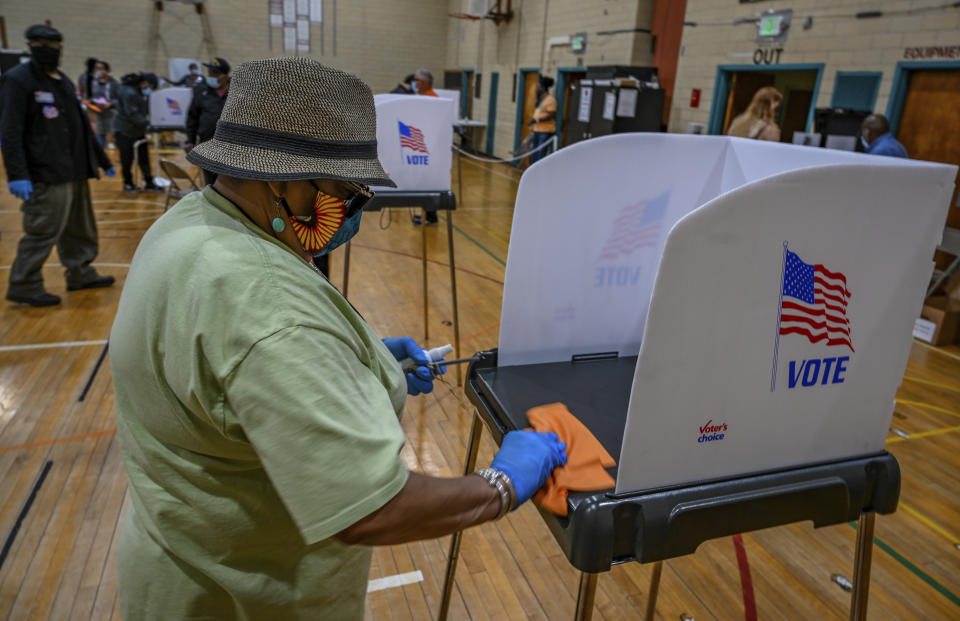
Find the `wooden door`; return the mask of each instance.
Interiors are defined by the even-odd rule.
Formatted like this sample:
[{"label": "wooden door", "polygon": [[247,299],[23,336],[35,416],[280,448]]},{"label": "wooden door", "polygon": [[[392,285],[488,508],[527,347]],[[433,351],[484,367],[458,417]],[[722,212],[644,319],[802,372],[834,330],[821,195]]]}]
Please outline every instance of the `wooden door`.
[{"label": "wooden door", "polygon": [[[910,158],[951,164],[960,165],[960,81],[960,70],[919,70],[911,72],[907,95],[896,138],[905,146]],[[960,229],[960,210],[957,206],[957,187],[955,187],[947,219],[947,226]]]},{"label": "wooden door", "polygon": [[473,118],[472,112],[474,88],[474,82],[475,74],[471,71],[466,74],[467,79],[466,92],[466,107],[465,114],[466,118],[471,119]]},{"label": "wooden door", "polygon": [[524,100],[522,124],[521,125],[521,142],[532,132],[529,122],[533,117],[537,102],[537,97],[538,73],[533,71],[522,73],[524,78],[523,93]]}]

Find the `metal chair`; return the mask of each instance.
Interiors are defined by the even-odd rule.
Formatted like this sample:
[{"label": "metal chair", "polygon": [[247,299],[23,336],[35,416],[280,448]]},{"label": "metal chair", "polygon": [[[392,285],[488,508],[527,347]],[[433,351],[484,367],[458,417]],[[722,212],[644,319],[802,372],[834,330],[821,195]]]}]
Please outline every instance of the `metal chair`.
[{"label": "metal chair", "polygon": [[945,227],[942,240],[936,249],[955,256],[946,270],[934,270],[932,277],[932,281],[927,291],[926,297],[930,297],[937,289],[940,285],[945,283],[953,277],[960,269],[960,229]]},{"label": "metal chair", "polygon": [[[200,190],[194,179],[181,166],[170,160],[161,158],[159,162],[160,167],[164,174],[171,183],[167,188],[164,210],[165,212],[169,206],[171,200],[177,201],[191,192]],[[178,178],[183,184],[183,186],[177,182]]]}]

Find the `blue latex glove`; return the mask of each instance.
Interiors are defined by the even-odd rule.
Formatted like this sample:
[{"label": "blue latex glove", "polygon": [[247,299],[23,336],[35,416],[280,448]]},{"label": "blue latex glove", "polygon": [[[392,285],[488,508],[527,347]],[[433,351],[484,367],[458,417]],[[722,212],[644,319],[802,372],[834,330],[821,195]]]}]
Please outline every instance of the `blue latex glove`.
[{"label": "blue latex glove", "polygon": [[29,200],[34,188],[30,180],[15,180],[9,182],[9,189],[10,193],[24,201]]},{"label": "blue latex glove", "polygon": [[382,340],[395,359],[400,361],[410,357],[418,366],[413,372],[406,373],[407,393],[414,396],[432,392],[434,376],[428,366],[430,362],[424,350],[410,337],[383,338]]},{"label": "blue latex glove", "polygon": [[116,171],[115,167],[110,167],[110,168],[104,171],[105,175],[108,177],[113,177],[116,175]]},{"label": "blue latex glove", "polygon": [[512,431],[506,434],[498,452],[491,463],[491,467],[507,474],[513,482],[518,498],[518,506],[530,498],[544,485],[555,468],[567,464],[566,444],[559,441],[556,433],[543,433],[532,431]]}]

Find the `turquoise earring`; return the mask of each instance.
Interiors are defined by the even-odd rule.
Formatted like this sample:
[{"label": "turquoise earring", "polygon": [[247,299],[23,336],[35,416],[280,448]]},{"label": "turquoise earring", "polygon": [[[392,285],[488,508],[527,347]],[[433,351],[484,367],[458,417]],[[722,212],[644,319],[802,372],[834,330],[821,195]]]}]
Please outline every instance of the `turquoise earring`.
[{"label": "turquoise earring", "polygon": [[285,230],[285,221],[281,217],[277,217],[272,220],[271,225],[275,232],[280,233]]}]

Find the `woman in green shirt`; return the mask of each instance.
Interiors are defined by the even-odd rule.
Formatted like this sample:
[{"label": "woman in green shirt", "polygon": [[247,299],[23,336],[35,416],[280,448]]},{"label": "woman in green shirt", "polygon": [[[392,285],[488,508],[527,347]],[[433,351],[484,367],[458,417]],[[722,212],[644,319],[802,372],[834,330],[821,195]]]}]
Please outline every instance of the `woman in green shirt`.
[{"label": "woman in green shirt", "polygon": [[531,497],[567,455],[554,434],[511,432],[484,476],[438,478],[409,472],[399,454],[404,440],[399,420],[407,395],[432,391],[432,375],[425,365],[405,375],[397,361],[409,357],[424,365],[427,360],[411,338],[381,340],[312,262],[355,235],[370,185],[392,185],[377,159],[374,103],[369,88],[359,79],[304,57],[253,61],[238,67],[215,137],[194,148],[187,159],[219,175],[215,184],[185,197],[146,232],[132,262],[110,338],[118,429],[131,497],[120,537],[120,599],[125,619],[362,619],[372,546],[439,537],[498,517]]}]

